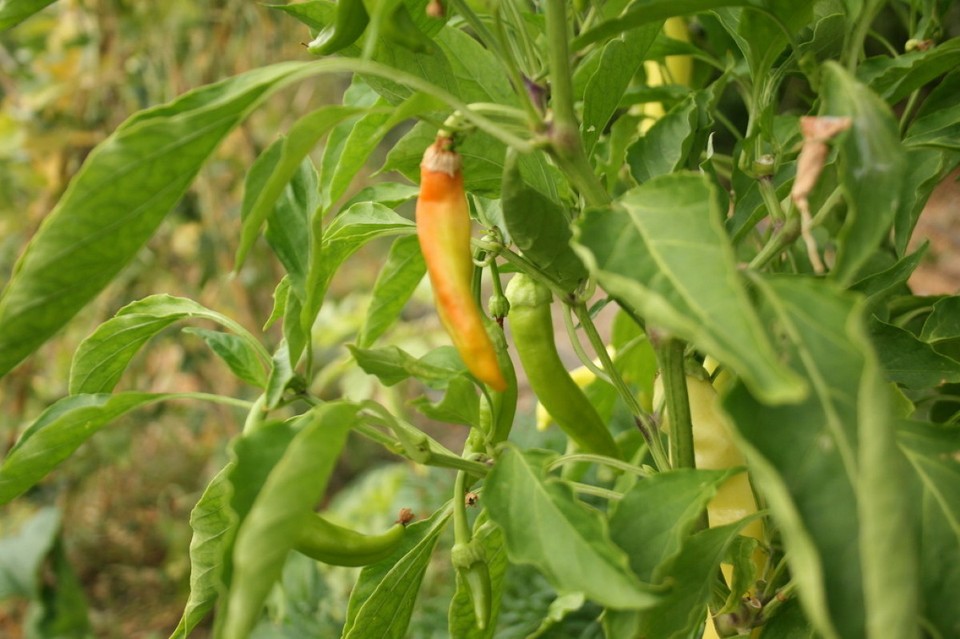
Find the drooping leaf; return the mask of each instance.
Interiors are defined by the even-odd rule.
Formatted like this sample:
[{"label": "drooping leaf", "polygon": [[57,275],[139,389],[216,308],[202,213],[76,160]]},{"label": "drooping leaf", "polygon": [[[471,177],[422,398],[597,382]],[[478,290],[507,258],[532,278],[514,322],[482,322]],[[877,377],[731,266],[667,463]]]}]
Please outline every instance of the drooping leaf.
[{"label": "drooping leaf", "polygon": [[821,281],[790,276],[766,279],[760,287],[766,303],[764,317],[783,337],[791,367],[808,379],[813,393],[798,404],[772,407],[753,398],[741,384],[734,387],[723,402],[734,421],[752,473],[782,534],[793,577],[810,623],[825,637],[863,636],[868,619],[883,620],[893,629],[915,618],[916,599],[911,596],[912,587],[891,585],[894,579],[903,579],[915,562],[911,520],[906,508],[905,487],[896,474],[901,462],[894,446],[889,396],[866,333],[861,307],[850,297]]},{"label": "drooping leaf", "polygon": [[0,0],[0,31],[6,30],[15,26],[54,2],[56,0]]},{"label": "drooping leaf", "polygon": [[843,135],[840,145],[840,178],[848,197],[847,216],[839,236],[836,262],[830,274],[840,283],[850,284],[866,261],[880,246],[894,223],[899,204],[906,166],[906,159],[900,139],[897,123],[887,105],[837,63],[829,62],[823,66],[823,115],[848,116],[852,119],[852,129]]},{"label": "drooping leaf", "polygon": [[72,394],[109,392],[113,390],[132,359],[146,342],[172,323],[184,319],[204,319],[216,322],[232,330],[241,341],[245,350],[261,355],[264,349],[241,325],[223,314],[213,311],[190,299],[158,294],[131,303],[119,310],[115,317],[102,324],[89,336],[82,341],[74,356],[71,368],[69,388]]},{"label": "drooping leaf", "polygon": [[389,558],[363,568],[351,594],[342,635],[343,639],[364,639],[369,638],[404,639],[424,574],[430,561],[433,550],[450,517],[451,510],[448,506],[438,510],[428,519],[409,525],[399,548]]},{"label": "drooping leaf", "polygon": [[541,571],[561,594],[580,592],[602,605],[618,609],[643,609],[654,605],[660,597],[655,588],[643,583],[630,571],[626,554],[612,542],[605,521],[600,514],[576,500],[569,486],[558,480],[545,477],[544,464],[550,457],[542,451],[522,451],[512,446],[506,446],[485,482],[484,500],[492,520],[503,529],[510,561],[531,564]]},{"label": "drooping leaf", "polygon": [[[759,4],[765,8],[763,12],[745,8],[729,8],[719,9],[716,13],[738,45],[749,65],[752,77],[759,81],[764,81],[777,59],[789,43],[789,35],[798,32],[812,20],[814,3],[805,2],[794,2],[790,0],[767,0]],[[748,6],[755,3],[743,2]]]},{"label": "drooping leaf", "polygon": [[644,317],[649,325],[683,338],[736,371],[757,394],[772,402],[792,401],[802,397],[806,389],[797,375],[783,367],[751,303],[726,234],[722,226],[722,216],[715,189],[703,175],[675,174],[658,177],[623,195],[617,208],[588,210],[575,227],[575,248],[588,268],[609,293]]},{"label": "drooping leaf", "polygon": [[112,394],[84,394],[68,396],[56,402],[42,413],[24,432],[7,454],[0,469],[0,504],[7,503],[35,484],[68,457],[90,437],[117,417],[142,406],[164,400],[184,396],[177,394],[163,394],[136,392]]},{"label": "drooping leaf", "polygon": [[419,246],[418,238],[414,235],[397,238],[393,244],[374,285],[369,306],[356,344],[362,348],[368,348],[398,319],[401,311],[426,273],[426,267]]},{"label": "drooping leaf", "polygon": [[168,211],[185,192],[197,172],[222,139],[268,95],[302,75],[308,68],[300,63],[285,63],[256,69],[186,94],[169,104],[142,111],[130,118],[91,152],[53,211],[49,214],[20,259],[0,298],[0,376],[9,371],[50,337],[110,282],[153,234]]},{"label": "drooping leaf", "polygon": [[260,615],[262,605],[273,584],[280,577],[285,557],[295,542],[303,516],[313,510],[324,493],[330,474],[356,418],[356,405],[340,402],[323,404],[304,416],[302,426],[270,473],[238,530],[233,550],[233,571],[224,608],[218,616],[215,636],[224,639],[246,636]]}]

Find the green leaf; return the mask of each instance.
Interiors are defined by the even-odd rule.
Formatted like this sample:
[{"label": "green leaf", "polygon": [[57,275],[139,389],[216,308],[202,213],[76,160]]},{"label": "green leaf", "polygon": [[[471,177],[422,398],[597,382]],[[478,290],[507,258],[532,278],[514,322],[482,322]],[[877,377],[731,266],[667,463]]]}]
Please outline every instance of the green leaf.
[{"label": "green leaf", "polygon": [[698,132],[701,115],[704,111],[709,97],[706,92],[700,91],[689,95],[662,117],[635,143],[627,150],[627,158],[633,178],[639,183],[647,182],[654,177],[674,172],[685,165]]},{"label": "green leaf", "polygon": [[400,547],[387,559],[363,568],[351,594],[342,636],[345,639],[362,639],[366,638],[401,639],[405,637],[422,579],[430,561],[433,550],[450,517],[451,510],[448,506],[438,510],[429,519],[409,525]]},{"label": "green leaf", "polygon": [[419,194],[419,187],[393,182],[379,182],[372,185],[365,187],[344,204],[344,210],[360,202],[375,202],[391,208],[395,208],[400,205],[413,199]]},{"label": "green leaf", "polygon": [[314,245],[318,248],[312,252],[307,281],[307,295],[300,317],[300,325],[307,335],[319,312],[328,288],[336,271],[346,259],[370,241],[378,238],[397,235],[407,235],[415,233],[414,223],[382,205],[374,203],[357,203],[338,216],[323,232],[322,239],[314,238]]},{"label": "green leaf", "polygon": [[486,629],[482,630],[477,627],[475,614],[470,591],[463,578],[457,573],[455,592],[450,602],[448,617],[450,637],[461,639],[493,639],[497,630],[497,622],[508,564],[508,560],[502,530],[490,522],[485,511],[478,516],[474,526],[473,540],[482,548],[491,581],[491,598],[490,619]]},{"label": "green leaf", "polygon": [[743,520],[732,524],[700,531],[685,540],[679,553],[663,571],[664,578],[673,585],[662,601],[652,608],[640,613],[639,636],[669,639],[688,638],[703,622],[712,593],[712,582],[729,547],[738,536],[740,529],[750,520]]},{"label": "green leaf", "polygon": [[899,204],[906,166],[906,157],[900,141],[898,125],[887,105],[836,62],[827,62],[823,68],[823,115],[852,117],[852,129],[844,134],[840,144],[840,178],[847,195],[847,216],[839,236],[836,263],[830,275],[843,284],[851,283],[861,267],[885,240],[894,221]]},{"label": "green leaf", "polygon": [[232,469],[232,464],[222,469],[210,482],[199,500],[191,512],[190,523],[193,534],[189,547],[190,565],[190,592],[180,620],[169,639],[186,639],[213,608],[223,587],[223,568],[238,520],[230,507],[232,492],[228,477]]},{"label": "green leaf", "polygon": [[926,256],[928,245],[924,244],[914,252],[901,259],[885,270],[874,273],[855,283],[850,289],[866,296],[868,307],[874,307],[894,295],[905,292],[908,279]]},{"label": "green leaf", "polygon": [[366,372],[376,376],[385,386],[392,386],[413,376],[433,388],[445,388],[452,379],[466,372],[466,368],[455,349],[449,346],[439,347],[419,359],[394,346],[377,349],[363,349],[353,346],[348,346],[358,365]]},{"label": "green leaf", "polygon": [[819,637],[811,626],[803,611],[798,599],[794,598],[788,600],[774,612],[772,616],[761,628],[760,639],[815,639]]},{"label": "green leaf", "polygon": [[627,553],[632,571],[642,580],[650,582],[662,581],[662,567],[668,564],[679,552],[685,539],[699,520],[708,503],[716,493],[717,487],[731,475],[728,471],[681,469],[657,474],[637,482],[618,503],[609,523],[611,539]]},{"label": "green leaf", "polygon": [[148,404],[187,395],[131,392],[114,394],[84,394],[68,396],[56,402],[48,408],[26,429],[13,447],[9,450],[0,467],[0,504],[7,503],[34,485],[74,452],[86,440],[114,419],[132,410]]},{"label": "green leaf", "polygon": [[249,513],[239,526],[233,552],[233,571],[225,608],[219,614],[214,636],[222,638],[246,637],[259,617],[263,603],[274,583],[280,576],[284,561],[296,538],[300,522],[305,514],[311,512],[325,493],[327,482],[348,434],[356,420],[357,407],[348,403],[329,403],[320,406],[304,416],[302,427],[290,443],[283,456],[273,468],[255,499]]},{"label": "green leaf", "polygon": [[633,309],[655,327],[685,339],[736,371],[758,395],[771,402],[791,401],[803,396],[805,390],[801,379],[782,365],[751,303],[722,223],[723,216],[714,186],[702,175],[675,174],[658,177],[623,195],[618,208],[588,210],[575,227],[575,249],[606,291]]},{"label": "green leaf", "polygon": [[15,26],[54,2],[56,0],[0,0],[0,31],[6,30]]},{"label": "green leaf", "polygon": [[933,310],[924,322],[920,337],[923,341],[934,344],[956,340],[960,339],[960,296],[950,296],[938,300],[933,306]]},{"label": "green leaf", "polygon": [[753,478],[781,532],[791,572],[808,618],[819,633],[828,638],[863,636],[868,619],[884,619],[892,629],[915,618],[916,603],[911,585],[892,582],[908,573],[914,557],[911,531],[914,525],[904,508],[906,489],[896,470],[901,462],[892,443],[893,429],[889,396],[867,337],[862,307],[850,296],[819,280],[787,276],[758,281],[766,303],[764,319],[783,336],[790,366],[807,378],[813,391],[802,403],[775,407],[762,404],[738,384],[724,399],[724,407],[734,420]]},{"label": "green leaf", "polygon": [[865,60],[858,66],[857,73],[858,79],[866,84],[890,104],[896,103],[943,74],[953,71],[960,65],[960,38],[954,38],[925,51],[917,50],[893,57],[884,55]]},{"label": "green leaf", "polygon": [[960,382],[960,363],[939,353],[929,344],[916,337],[907,330],[875,318],[870,324],[870,332],[883,369],[888,379],[909,388],[919,389],[934,387],[946,382]]},{"label": "green leaf", "polygon": [[616,16],[600,23],[576,37],[571,44],[571,49],[576,51],[592,43],[605,40],[646,24],[660,22],[670,17],[692,14],[730,6],[761,6],[768,4],[762,0],[639,0],[629,3],[628,9]]},{"label": "green leaf", "polygon": [[960,150],[960,106],[955,99],[960,87],[960,72],[954,72],[947,76],[927,97],[909,128],[904,143],[909,146],[926,146],[954,151]]},{"label": "green leaf", "polygon": [[363,111],[361,108],[346,106],[333,105],[320,108],[298,119],[291,127],[286,137],[281,139],[280,143],[279,156],[272,165],[272,170],[265,179],[260,178],[262,185],[257,193],[251,196],[253,200],[248,210],[245,203],[242,229],[235,259],[235,270],[239,269],[260,232],[261,227],[273,211],[277,202],[290,182],[300,169],[302,161],[325,134],[338,123]]},{"label": "green leaf", "polygon": [[283,5],[276,4],[266,5],[270,8],[281,11],[295,18],[315,31],[319,31],[334,21],[336,10],[336,3],[325,0],[309,0],[309,1]]},{"label": "green leaf", "polygon": [[92,636],[87,604],[82,583],[70,562],[62,538],[57,538],[47,560],[44,572],[45,579],[35,600],[31,603],[23,629],[24,637],[55,637],[59,639],[87,639]]},{"label": "green leaf", "polygon": [[[922,516],[923,516],[922,537],[921,538],[921,579],[923,609],[921,613],[928,628],[935,628],[940,633],[939,636],[945,638],[955,635],[958,628],[960,628],[960,608],[953,604],[957,592],[960,592],[960,533],[958,533],[957,512],[957,502],[953,500],[951,510],[948,510],[941,498],[933,492],[939,487],[939,482],[946,480],[953,491],[952,498],[955,498],[958,479],[956,465],[950,471],[935,471],[927,477],[929,470],[924,471],[917,468],[925,484],[921,502]],[[948,472],[950,477],[940,473]]]},{"label": "green leaf", "polygon": [[5,374],[41,345],[107,285],[136,254],[187,188],[200,168],[222,139],[272,92],[301,76],[309,68],[300,63],[286,63],[257,69],[186,94],[167,105],[148,109],[133,116],[93,150],[28,246],[0,298],[0,376]]},{"label": "green leaf", "polygon": [[508,149],[504,165],[501,191],[503,217],[506,229],[514,243],[524,256],[566,289],[572,289],[587,275],[583,265],[570,246],[571,232],[569,224],[569,213],[553,200],[527,185],[520,170],[520,159],[514,151]]},{"label": "green leaf", "polygon": [[903,255],[906,251],[918,220],[926,206],[931,195],[944,178],[960,163],[960,158],[956,154],[925,149],[908,148],[907,153],[908,168],[904,175],[900,204],[896,216],[894,228],[895,243],[898,254]]},{"label": "green leaf", "polygon": [[[310,160],[306,158],[297,168],[290,181],[283,189],[268,216],[265,238],[290,277],[296,291],[301,298],[305,297],[306,275],[309,247],[309,234],[308,219],[318,205],[316,173]],[[241,220],[247,220],[260,194],[275,171],[282,158],[286,139],[281,137],[259,155],[247,174],[244,186],[244,196],[241,208]]]},{"label": "green leaf", "polygon": [[426,268],[416,235],[399,237],[392,245],[385,264],[381,270],[374,285],[369,306],[356,344],[361,348],[368,348],[398,319],[403,308],[424,276]]},{"label": "green leaf", "polygon": [[263,355],[263,347],[239,324],[226,316],[211,310],[190,299],[158,294],[134,302],[120,309],[114,317],[101,325],[79,345],[71,366],[69,387],[72,394],[83,394],[109,392],[113,390],[132,359],[146,342],[172,323],[184,319],[202,319],[211,320],[231,329],[243,343],[245,349],[259,355]]},{"label": "green leaf", "polygon": [[267,409],[272,409],[279,405],[288,386],[296,377],[294,369],[295,362],[291,362],[291,355],[288,343],[285,338],[278,346],[271,360],[271,367],[268,377],[264,396],[265,400],[264,404]]},{"label": "green leaf", "polygon": [[[496,198],[500,196],[500,190],[504,168],[505,146],[489,136],[478,133],[467,137],[457,148],[463,159],[463,171],[465,188],[474,194]],[[435,127],[425,122],[420,122],[395,144],[388,154],[384,164],[377,172],[397,171],[413,182],[419,183],[420,163],[425,149],[433,143],[437,132]],[[527,185],[556,202],[561,202],[559,183],[563,180],[558,177],[557,171],[545,161],[542,153],[523,155],[519,160],[522,175]]]},{"label": "green leaf", "polygon": [[604,46],[597,68],[586,84],[583,100],[582,136],[585,151],[589,157],[594,147],[620,104],[620,100],[642,65],[648,50],[655,40],[661,29],[661,24],[654,23],[626,33],[622,39],[615,39]]},{"label": "green leaf", "polygon": [[439,402],[433,403],[423,396],[412,403],[424,416],[443,423],[460,424],[472,427],[477,427],[479,423],[479,414],[480,398],[475,383],[465,373],[449,379],[446,392]]},{"label": "green leaf", "polygon": [[240,379],[258,388],[266,387],[267,377],[263,363],[255,349],[251,348],[247,341],[235,335],[223,332],[191,327],[184,329],[184,333],[196,335],[203,339],[210,349],[224,361],[232,372]]},{"label": "green leaf", "polygon": [[512,562],[531,564],[543,573],[560,594],[581,592],[601,605],[616,609],[636,609],[649,608],[661,597],[652,586],[643,583],[630,571],[626,554],[611,541],[606,522],[598,512],[589,508],[575,498],[570,487],[557,479],[545,477],[544,466],[549,459],[543,451],[522,451],[508,444],[503,450],[486,480],[483,497],[491,518],[503,529],[509,556]]},{"label": "green leaf", "polygon": [[[814,3],[789,0],[767,0],[761,3],[767,11],[762,12],[749,9],[720,9],[716,13],[741,50],[749,65],[752,78],[757,82],[766,82],[771,69],[779,56],[790,42],[788,34],[796,34],[812,20]],[[744,5],[757,4],[744,1]]]},{"label": "green leaf", "polygon": [[16,597],[31,600],[38,597],[41,584],[41,572],[44,561],[51,551],[60,530],[61,516],[59,509],[55,507],[46,507],[37,511],[15,528],[10,525],[10,521],[5,522],[4,535],[0,540],[0,601]]}]

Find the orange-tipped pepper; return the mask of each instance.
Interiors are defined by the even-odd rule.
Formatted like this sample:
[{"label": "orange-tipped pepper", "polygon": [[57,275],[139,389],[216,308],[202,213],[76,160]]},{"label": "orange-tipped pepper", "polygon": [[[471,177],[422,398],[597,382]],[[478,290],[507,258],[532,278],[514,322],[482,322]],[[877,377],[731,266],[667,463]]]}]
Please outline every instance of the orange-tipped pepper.
[{"label": "orange-tipped pepper", "polygon": [[499,367],[493,343],[485,328],[481,312],[472,293],[471,285],[474,268],[470,244],[471,226],[461,168],[461,156],[452,149],[452,139],[440,133],[435,143],[426,150],[421,163],[421,188],[416,209],[416,221],[419,241],[433,288],[438,315],[470,372],[481,381],[498,391],[506,390],[507,384]]}]

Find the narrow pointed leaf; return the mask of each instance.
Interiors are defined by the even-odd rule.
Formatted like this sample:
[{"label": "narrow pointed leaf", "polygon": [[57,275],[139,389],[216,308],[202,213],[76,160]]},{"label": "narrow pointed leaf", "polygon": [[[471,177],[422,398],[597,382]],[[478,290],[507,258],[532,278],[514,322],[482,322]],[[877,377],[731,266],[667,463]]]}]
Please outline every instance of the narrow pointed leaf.
[{"label": "narrow pointed leaf", "polygon": [[115,394],[94,394],[72,395],[60,400],[44,411],[27,429],[7,454],[0,469],[0,504],[9,502],[39,481],[69,456],[95,433],[121,415],[145,405],[185,395],[131,392]]},{"label": "narrow pointed leaf", "polygon": [[82,341],[74,356],[70,373],[70,392],[74,394],[109,392],[113,390],[132,359],[146,342],[172,323],[185,319],[204,319],[216,322],[232,330],[243,342],[245,349],[260,356],[263,347],[237,322],[190,299],[158,294],[131,303],[119,310],[115,317],[100,325],[92,334]]},{"label": "narrow pointed leaf", "polygon": [[255,350],[244,340],[238,336],[223,332],[196,328],[185,328],[184,333],[199,336],[210,348],[229,368],[238,378],[258,388],[264,388],[267,380],[267,375],[262,361]]},{"label": "narrow pointed leaf", "polygon": [[[910,564],[915,561],[912,520],[904,509],[906,488],[895,470],[901,464],[891,443],[893,434],[886,385],[876,383],[880,373],[866,333],[861,306],[851,297],[821,281],[793,276],[766,279],[760,287],[766,302],[764,318],[783,336],[784,345],[789,345],[788,364],[808,379],[813,392],[800,404],[772,407],[753,399],[743,386],[735,386],[723,402],[734,421],[756,483],[780,529],[798,593],[811,624],[826,638],[863,636],[868,618],[912,620],[917,606],[912,587],[889,588],[892,580],[910,573]],[[895,558],[881,555],[893,542],[899,543]],[[878,514],[885,508],[892,508],[888,518]],[[884,583],[890,592],[881,592]]]},{"label": "narrow pointed leaf", "polygon": [[838,238],[837,257],[831,275],[843,284],[851,284],[868,258],[879,248],[894,223],[900,200],[906,166],[906,157],[900,138],[897,123],[886,104],[875,94],[854,78],[840,64],[829,62],[823,66],[823,115],[851,117],[853,127],[843,135],[840,144],[840,178],[848,197],[847,217]]},{"label": "narrow pointed leaf", "polygon": [[280,576],[286,556],[294,544],[303,516],[313,510],[325,492],[330,474],[356,418],[356,406],[346,403],[323,404],[306,416],[302,427],[272,470],[238,531],[233,551],[233,571],[226,606],[219,616],[215,636],[222,638],[246,637],[258,619],[265,599],[274,583]]},{"label": "narrow pointed leaf", "polygon": [[0,32],[15,26],[54,2],[56,0],[0,0]]},{"label": "narrow pointed leaf", "polygon": [[429,564],[434,548],[450,517],[451,508],[445,507],[437,511],[429,519],[409,525],[400,547],[387,559],[363,568],[351,594],[342,637],[346,639],[402,639],[407,636],[407,630],[424,574]]},{"label": "narrow pointed leaf", "polygon": [[748,295],[722,223],[722,214],[715,189],[703,175],[675,174],[658,177],[624,195],[616,208],[590,210],[577,222],[574,247],[603,288],[645,318],[651,325],[688,341],[736,371],[757,395],[772,403],[797,400],[806,392],[801,378],[782,365]]},{"label": "narrow pointed leaf", "polygon": [[258,69],[188,93],[165,106],[149,109],[132,116],[90,154],[53,211],[49,214],[20,259],[14,273],[0,297],[0,375],[5,374],[49,338],[113,279],[152,235],[168,211],[186,191],[198,171],[223,138],[269,94],[294,79],[306,69],[301,63],[285,63]]},{"label": "narrow pointed leaf", "polygon": [[426,273],[426,267],[420,250],[418,238],[414,234],[395,240],[374,285],[371,300],[356,344],[362,348],[368,348],[398,319],[401,311]]}]

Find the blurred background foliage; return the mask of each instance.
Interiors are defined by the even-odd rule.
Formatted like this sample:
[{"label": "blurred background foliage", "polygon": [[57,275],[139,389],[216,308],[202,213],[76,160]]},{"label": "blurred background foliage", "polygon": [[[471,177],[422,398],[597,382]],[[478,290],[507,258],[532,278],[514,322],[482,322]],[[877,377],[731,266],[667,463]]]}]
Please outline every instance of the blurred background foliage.
[{"label": "blurred background foliage", "polygon": [[[165,638],[177,624],[189,588],[189,513],[209,478],[225,463],[227,441],[239,430],[243,416],[229,407],[170,403],[137,412],[100,434],[29,495],[0,511],[0,637],[42,637]],[[250,0],[60,0],[19,26],[0,34],[0,283],[7,281],[22,248],[56,202],[89,151],[135,111],[170,100],[185,91],[257,67],[288,59],[305,59],[309,33],[298,22]],[[65,395],[70,361],[78,342],[123,305],[159,291],[191,298],[240,321],[257,335],[271,312],[273,287],[283,274],[266,249],[253,252],[241,272],[232,277],[244,176],[255,157],[299,116],[322,103],[338,102],[348,79],[327,77],[299,84],[269,101],[226,140],[158,232],[119,278],[39,353],[0,382],[0,455],[10,448],[21,429],[56,399]],[[251,391],[236,380],[197,337],[182,333],[179,326],[153,340],[121,382],[121,388],[149,391],[203,391],[255,400]],[[271,602],[271,619],[257,636],[332,636],[345,603],[351,579],[334,571],[322,579],[314,561],[291,561],[282,591],[291,593]],[[356,331],[385,246],[369,247],[378,260],[357,256],[340,275],[322,317],[324,356],[336,359],[345,335]],[[425,515],[437,502],[427,475],[401,484],[394,465],[379,465],[377,483],[356,481],[357,500],[345,517],[377,527],[383,514],[410,505]],[[378,451],[357,440],[339,471],[340,486],[375,463]],[[361,378],[331,379],[328,393],[362,392],[370,383]],[[428,292],[424,290],[415,313],[432,326]],[[431,339],[435,331],[410,330],[411,339]],[[265,339],[272,348],[280,338],[273,328]],[[315,609],[320,593],[327,596],[322,610]]]}]

